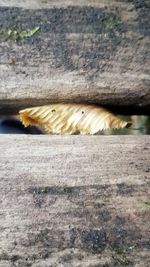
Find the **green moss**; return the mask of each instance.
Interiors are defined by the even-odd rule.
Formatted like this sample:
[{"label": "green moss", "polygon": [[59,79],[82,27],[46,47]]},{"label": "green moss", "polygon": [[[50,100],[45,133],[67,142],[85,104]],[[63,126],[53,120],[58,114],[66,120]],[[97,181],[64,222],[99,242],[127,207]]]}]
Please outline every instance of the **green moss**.
[{"label": "green moss", "polygon": [[112,255],[112,257],[115,261],[115,263],[116,261],[118,265],[118,263],[122,266],[130,266],[130,262],[127,258],[127,257],[123,255],[124,256],[120,255],[114,254],[116,255]]},{"label": "green moss", "polygon": [[108,17],[110,18],[106,18],[103,22],[103,25],[106,30],[111,30],[116,27],[120,25],[121,23],[121,21],[116,18],[112,17]]},{"label": "green moss", "polygon": [[124,255],[124,250],[120,247],[114,247],[113,251],[117,254],[120,255]]},{"label": "green moss", "polygon": [[113,247],[111,247],[112,255],[113,261],[114,259],[115,264],[119,264],[119,266],[132,266],[132,262],[128,259],[126,255],[126,251],[121,247],[117,246]]},{"label": "green moss", "polygon": [[6,42],[9,39],[14,40],[12,41],[17,42],[26,38],[30,38],[31,37],[40,30],[40,27],[36,27],[32,29],[22,30],[21,31],[14,29],[2,29],[1,32]]},{"label": "green moss", "polygon": [[148,206],[150,206],[150,200],[146,201],[143,203]]}]

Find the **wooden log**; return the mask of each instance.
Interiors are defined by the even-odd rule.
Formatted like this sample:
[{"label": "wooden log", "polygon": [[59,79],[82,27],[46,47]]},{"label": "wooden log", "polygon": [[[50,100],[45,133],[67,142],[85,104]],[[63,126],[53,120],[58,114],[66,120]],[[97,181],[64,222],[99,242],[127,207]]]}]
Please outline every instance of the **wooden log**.
[{"label": "wooden log", "polygon": [[49,267],[60,266],[111,267],[122,266],[149,267],[150,244],[149,233],[150,209],[150,191],[149,187],[150,177],[150,138],[146,136],[84,136],[46,136],[2,135],[0,139],[0,190],[1,194],[0,207],[0,267],[16,266]]},{"label": "wooden log", "polygon": [[[149,37],[150,30],[149,23],[150,19],[149,2],[145,0],[131,1],[104,0],[52,1],[5,1],[0,0],[0,5],[0,78],[1,82],[0,91],[0,113],[16,113],[21,108],[29,106],[61,101],[66,102],[89,102],[101,104],[109,107],[118,112],[127,113],[150,113],[150,100],[149,51],[150,40]],[[22,37],[22,31],[33,30],[36,26],[41,28],[38,32],[29,37]]]}]

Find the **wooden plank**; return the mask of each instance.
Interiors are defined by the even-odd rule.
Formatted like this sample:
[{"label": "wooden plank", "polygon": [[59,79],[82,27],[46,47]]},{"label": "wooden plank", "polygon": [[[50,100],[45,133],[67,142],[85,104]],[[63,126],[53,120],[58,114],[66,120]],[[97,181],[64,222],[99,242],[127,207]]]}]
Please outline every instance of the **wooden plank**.
[{"label": "wooden plank", "polygon": [[66,136],[37,136],[1,135],[0,142],[0,190],[1,194],[0,213],[0,266],[5,267],[12,266],[53,267],[51,266],[94,267],[98,266],[119,267],[124,266],[149,267],[150,253],[150,209],[149,205],[150,195],[150,136],[144,136]]},{"label": "wooden plank", "polygon": [[[124,6],[126,6],[126,3],[122,1],[110,0],[87,0],[75,0],[77,1],[71,0],[59,0],[57,1],[53,0],[47,1],[49,0],[19,0],[21,1],[15,0],[0,0],[0,6],[7,7],[17,7],[27,9],[46,9],[54,7],[59,7],[78,6],[88,6],[105,7],[106,5],[113,6],[118,6],[118,4]],[[129,7],[133,8],[132,7],[132,1],[129,2]]]},{"label": "wooden plank", "polygon": [[[149,34],[149,17],[150,15],[148,2],[143,0],[135,1],[89,1],[80,0],[82,1],[57,1],[57,5],[52,1],[38,1],[36,6],[34,1],[0,1],[0,23],[1,27],[0,36],[0,79],[1,83],[0,92],[0,113],[15,113],[21,108],[28,106],[60,101],[67,102],[92,102],[104,105],[123,113],[150,113],[150,101],[149,48],[150,43]],[[40,31],[28,38],[23,38],[19,41],[15,42],[12,36],[6,41],[6,37],[8,30],[16,30],[21,33],[23,30],[32,29],[35,27],[40,27]]]}]

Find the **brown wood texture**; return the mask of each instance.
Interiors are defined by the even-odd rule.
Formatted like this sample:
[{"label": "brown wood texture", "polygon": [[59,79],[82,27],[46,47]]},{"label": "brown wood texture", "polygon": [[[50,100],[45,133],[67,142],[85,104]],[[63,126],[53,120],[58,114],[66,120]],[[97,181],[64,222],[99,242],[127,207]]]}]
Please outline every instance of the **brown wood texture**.
[{"label": "brown wood texture", "polygon": [[150,136],[69,136],[47,136],[1,135],[0,140],[0,258],[0,267],[8,267],[12,266],[21,267],[63,267],[123,267],[127,266],[136,267],[149,267],[150,255],[150,171]]},{"label": "brown wood texture", "polygon": [[[150,57],[149,53],[150,39],[149,40],[150,29],[149,25],[150,19],[150,6],[149,1],[145,0],[100,1],[96,0],[60,1],[4,1],[0,0],[0,7],[0,113],[15,113],[20,109],[29,106],[61,101],[66,102],[89,102],[101,104],[109,107],[116,111],[124,113],[150,113],[150,84],[149,67]],[[15,42],[13,35],[15,30],[20,34],[24,30],[32,29],[35,27],[40,27],[40,31],[28,38],[22,38]],[[6,39],[7,34],[10,29],[13,33]]]}]

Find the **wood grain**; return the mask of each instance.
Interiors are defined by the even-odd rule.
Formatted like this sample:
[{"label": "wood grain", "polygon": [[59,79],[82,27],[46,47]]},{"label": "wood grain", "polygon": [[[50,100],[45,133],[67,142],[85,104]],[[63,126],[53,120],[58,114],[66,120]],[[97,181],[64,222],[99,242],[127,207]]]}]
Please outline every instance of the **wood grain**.
[{"label": "wood grain", "polygon": [[[121,2],[114,0],[75,0],[77,1],[71,0],[56,0],[58,1],[52,0],[19,0],[21,1],[15,0],[0,0],[0,6],[7,7],[17,7],[27,9],[46,9],[54,7],[59,7],[78,6],[87,6],[105,7],[106,5],[113,6],[113,7],[119,5],[126,6],[126,1],[119,1]],[[129,6],[131,6],[133,1],[127,2],[129,2]]]},{"label": "wood grain", "polygon": [[[109,107],[120,113],[150,113],[150,77],[149,68],[150,56],[149,51],[150,41],[149,36],[150,32],[149,21],[150,21],[149,2],[145,0],[117,1],[118,0],[109,1],[99,0],[62,1],[6,1],[0,1],[0,23],[1,27],[0,34],[0,113],[16,113],[20,109],[30,106],[55,102],[89,102],[101,104]],[[32,29],[38,26],[41,30],[29,38],[24,38],[15,42],[11,37],[7,39],[6,37],[8,30],[21,32],[23,30]]]},{"label": "wood grain", "polygon": [[150,140],[149,136],[69,136],[47,136],[1,135],[0,142],[0,190],[1,194],[0,207],[0,267],[12,266],[51,267],[66,266],[79,267],[119,267],[124,266],[149,267],[150,253],[150,233],[149,229],[150,213],[150,208],[146,201],[150,200]]}]

